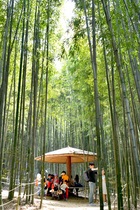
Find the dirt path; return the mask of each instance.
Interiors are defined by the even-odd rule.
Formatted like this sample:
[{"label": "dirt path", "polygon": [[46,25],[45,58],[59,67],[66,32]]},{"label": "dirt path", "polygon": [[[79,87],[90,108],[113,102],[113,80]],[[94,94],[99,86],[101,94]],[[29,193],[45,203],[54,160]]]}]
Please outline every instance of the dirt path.
[{"label": "dirt path", "polygon": [[[44,210],[82,210],[100,210],[100,208],[99,203],[96,203],[96,206],[92,206],[92,207],[88,205],[88,199],[84,197],[82,197],[70,196],[68,200],[67,201],[61,200],[52,200],[52,198],[51,197],[43,198],[42,207],[41,209]],[[17,199],[18,193],[15,193],[15,196],[12,202],[9,203],[8,198],[7,200],[8,195],[8,191],[6,190],[2,192],[3,202],[3,210],[17,210],[16,205],[17,207]],[[28,204],[25,203],[25,198],[23,199],[22,200],[21,206],[18,207],[18,210],[39,210],[40,202],[40,198],[37,196],[35,196],[34,201],[34,205]],[[105,205],[104,210],[108,210],[108,206],[106,206]],[[138,209],[140,209],[140,202],[138,202]],[[114,206],[113,204],[112,209],[115,210]],[[127,207],[124,209],[127,210]],[[133,209],[135,208],[130,208]]]},{"label": "dirt path", "polygon": [[[42,210],[76,210],[92,210],[90,209],[96,210],[100,210],[99,204],[96,204],[96,206],[89,206],[88,204],[88,200],[83,198],[70,198],[66,201],[62,200],[51,200],[50,196],[49,198],[45,199],[43,199],[42,206]],[[19,210],[39,210],[40,203],[40,199],[39,198],[35,198],[34,201],[34,205],[29,204],[25,204],[25,201],[22,201],[21,206],[18,207],[18,209]],[[17,199],[15,197],[14,202],[13,202],[5,206],[4,205],[4,210],[15,210],[17,209],[16,207],[17,203]],[[108,210],[108,207],[106,206],[105,205],[104,210]],[[4,201],[7,203],[7,200]]]},{"label": "dirt path", "polygon": [[[84,198],[70,198],[66,201],[62,200],[58,201],[59,200],[52,200],[49,198],[45,199],[43,199],[42,210],[71,210],[71,209],[76,210],[92,210],[90,209],[96,210],[100,210],[99,204],[96,204],[96,206],[89,206],[88,204],[88,200]],[[39,206],[40,200],[41,199],[35,199],[35,203],[38,207]],[[104,210],[108,210],[108,207],[106,206],[105,205]]]},{"label": "dirt path", "polygon": [[[73,201],[70,199],[67,201],[43,201],[43,204],[42,209],[45,210],[45,209],[52,210],[61,210],[59,209],[63,210],[61,209],[68,210],[72,209],[75,210],[91,210],[89,209],[99,210],[100,208],[98,203],[97,206],[88,206],[88,202],[87,201],[85,202],[79,202]],[[108,210],[108,209],[107,205],[104,209],[104,210]]]},{"label": "dirt path", "polygon": [[[92,210],[90,209],[96,210],[100,210],[99,204],[97,202],[96,206],[92,206],[92,207],[88,205],[88,199],[83,197],[70,196],[68,200],[67,201],[61,200],[52,200],[52,198],[51,197],[43,198],[42,207],[41,209],[44,210],[80,210]],[[40,205],[40,198],[36,196],[35,195],[34,201],[34,205],[29,204],[25,204],[25,202],[23,199],[22,204],[22,205],[18,207],[18,210],[38,210]],[[16,210],[17,196],[15,193],[15,198],[13,202],[5,206],[4,205],[4,210]],[[7,191],[3,192],[4,203],[6,203],[8,202],[7,197],[8,196]],[[104,210],[108,210],[108,208],[109,207],[105,206]]]}]

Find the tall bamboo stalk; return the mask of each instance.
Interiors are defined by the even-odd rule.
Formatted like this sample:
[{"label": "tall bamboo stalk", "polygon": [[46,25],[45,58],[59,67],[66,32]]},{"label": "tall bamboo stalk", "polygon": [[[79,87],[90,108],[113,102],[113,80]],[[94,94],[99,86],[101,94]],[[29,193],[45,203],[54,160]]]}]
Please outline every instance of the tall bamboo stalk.
[{"label": "tall bamboo stalk", "polygon": [[97,71],[96,54],[96,35],[95,31],[96,27],[95,22],[95,4],[94,0],[92,0],[92,37],[93,39],[91,44],[90,32],[89,29],[88,18],[86,8],[86,4],[85,0],[83,0],[84,10],[86,25],[88,40],[90,52],[90,55],[92,67],[94,82],[94,93],[95,107],[96,125],[97,144],[97,146],[98,161],[99,179],[99,187],[100,205],[100,209],[103,210],[104,206],[103,204],[102,189],[102,181],[101,170],[102,166],[101,159],[101,149],[100,151],[101,146],[101,142],[100,123],[100,105],[98,91],[97,75]]},{"label": "tall bamboo stalk", "polygon": [[[32,92],[33,96],[32,98],[33,102],[32,103],[33,107],[32,112],[32,123],[33,121],[32,128],[32,133],[31,150],[31,166],[32,170],[30,172],[30,176],[31,182],[34,182],[34,154],[35,148],[36,136],[37,114],[37,101],[38,83],[39,63],[40,53],[39,48],[40,50],[40,41],[39,32],[40,14],[40,1],[39,3],[38,0],[36,2],[35,14],[34,29],[34,33],[33,50],[32,67]],[[34,201],[34,185],[32,185],[31,188],[32,195],[31,198],[31,202],[33,205]]]},{"label": "tall bamboo stalk", "polygon": [[110,16],[109,7],[107,1],[103,0],[102,1],[103,7],[105,14],[107,23],[111,36],[111,42],[114,54],[115,60],[119,74],[123,96],[124,104],[125,102],[125,107],[127,115],[128,123],[129,123],[130,131],[132,138],[133,152],[135,163],[135,165],[137,169],[137,179],[139,183],[140,181],[140,164],[139,160],[138,153],[136,145],[136,140],[134,132],[134,128],[132,120],[130,113],[130,106],[129,101],[127,97],[126,86],[125,87],[124,77],[123,75],[121,61],[119,56],[119,52],[117,47],[117,43],[116,42],[112,25],[111,17]]}]

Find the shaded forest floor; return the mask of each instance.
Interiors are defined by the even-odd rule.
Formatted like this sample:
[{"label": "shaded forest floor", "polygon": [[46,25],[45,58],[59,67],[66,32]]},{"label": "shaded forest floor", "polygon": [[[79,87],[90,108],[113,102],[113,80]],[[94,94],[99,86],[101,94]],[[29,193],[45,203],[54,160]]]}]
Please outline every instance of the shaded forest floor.
[{"label": "shaded forest floor", "polygon": [[[85,196],[80,194],[79,197],[77,197],[73,195],[69,196],[69,198],[67,201],[63,200],[58,200],[56,199],[52,200],[51,196],[43,197],[42,206],[42,210],[62,210],[72,210],[70,209],[77,210],[89,210],[91,209],[98,210],[100,209],[98,200],[97,202],[96,200],[96,206],[92,207],[88,205],[88,200]],[[32,210],[36,210],[40,209],[40,203],[41,199],[36,194],[34,197],[34,205],[25,203],[25,198],[21,198],[21,202],[20,207],[19,205],[17,209],[17,196],[18,196],[17,192],[15,192],[15,196],[13,201],[8,204],[7,203],[9,202],[7,198],[8,196],[8,192],[6,189],[5,192],[3,194],[3,204],[7,204],[8,205],[4,205],[3,210],[27,210],[25,209]],[[104,210],[108,210],[108,206],[105,206]]]},{"label": "shaded forest floor", "polygon": [[[96,206],[92,206],[92,207],[88,205],[88,199],[86,198],[78,197],[70,197],[67,201],[61,200],[52,200],[51,197],[46,197],[48,198],[43,198],[42,207],[41,209],[44,210],[72,210],[70,209],[77,210],[92,210],[90,209],[96,210],[100,210],[100,207],[98,202],[96,202]],[[17,208],[16,209],[17,203],[17,198],[11,203],[9,204],[11,205],[6,205],[3,210],[27,210],[25,209],[32,210],[39,210],[40,202],[40,197],[39,199],[36,195],[34,201],[34,205],[30,204],[25,204],[25,201],[22,201],[20,206]],[[116,210],[118,209],[114,206],[112,206],[111,208],[112,210]],[[104,210],[108,210],[108,206],[106,206],[105,205]],[[8,201],[7,199],[3,199],[4,203]],[[139,210],[140,209],[140,205],[139,204],[137,210]],[[124,210],[128,210],[127,206]],[[134,208],[131,208],[131,210],[134,210]]]},{"label": "shaded forest floor", "polygon": [[[43,210],[47,209],[45,210],[72,210],[70,209],[77,210],[89,210],[91,209],[98,210],[100,209],[99,204],[100,203],[96,203],[96,206],[92,207],[88,205],[88,199],[80,197],[76,197],[72,196],[73,197],[68,197],[70,198],[66,201],[62,200],[52,200],[51,197],[43,198],[42,207],[41,209]],[[29,204],[25,204],[24,200],[18,208],[18,209],[23,210],[27,209],[32,210],[38,210],[40,205],[40,197],[39,199],[36,195],[34,201],[34,205]],[[4,210],[16,210],[17,200],[16,198],[14,201],[5,207],[4,206]],[[104,210],[108,210],[108,208],[109,207],[105,206]],[[4,202],[7,202],[7,199],[5,199]]]},{"label": "shaded forest floor", "polygon": [[[77,210],[89,210],[91,209],[96,210],[100,210],[100,205],[97,198],[96,205],[97,206],[92,206],[92,207],[88,205],[88,199],[82,194],[80,194],[79,197],[73,196],[75,195],[68,197],[70,198],[66,201],[62,200],[56,200],[58,199],[52,200],[51,196],[43,197],[42,206],[41,210],[72,210],[70,209]],[[8,196],[8,192],[6,189],[3,193],[3,204],[7,204],[3,206],[3,210],[27,210],[25,209],[32,210],[39,210],[41,198],[35,195],[34,198],[34,205],[30,204],[31,203],[26,204],[25,202],[25,198],[23,198],[22,197],[20,207],[19,205],[17,209],[17,196],[18,196],[17,192],[15,192],[15,196],[12,202],[8,203],[9,202],[7,198]],[[113,210],[117,210],[117,209],[113,204],[111,208]],[[108,206],[106,206],[105,205],[104,210],[108,210]],[[140,201],[138,204],[138,209],[136,210],[140,209]],[[111,200],[112,200],[113,203],[114,198],[114,196]],[[124,208],[124,210],[129,210],[126,208]],[[134,208],[131,208],[131,210],[134,210]]]}]

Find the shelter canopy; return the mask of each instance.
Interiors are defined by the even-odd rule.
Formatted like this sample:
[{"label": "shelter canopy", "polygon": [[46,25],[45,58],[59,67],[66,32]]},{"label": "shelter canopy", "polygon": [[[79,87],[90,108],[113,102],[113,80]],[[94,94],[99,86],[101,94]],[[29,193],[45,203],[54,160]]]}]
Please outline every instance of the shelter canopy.
[{"label": "shelter canopy", "polygon": [[[44,161],[49,163],[53,163],[66,164],[67,169],[67,173],[70,179],[71,175],[71,167],[72,163],[80,163],[89,162],[93,161],[97,159],[97,154],[92,152],[79,149],[71,147],[67,146],[69,147],[67,147],[53,151],[46,153],[45,154]],[[35,158],[35,160],[39,161],[43,161],[43,155]]]},{"label": "shelter canopy", "polygon": [[[97,154],[92,152],[87,151],[75,148],[69,147],[69,146],[67,147],[53,151],[46,153],[45,154],[45,162],[54,163],[60,163],[65,164],[67,162],[67,158],[70,157],[71,159],[71,163],[80,163],[94,161],[96,158],[97,160]],[[39,156],[34,159],[38,161],[43,161],[43,155],[41,156]]]}]

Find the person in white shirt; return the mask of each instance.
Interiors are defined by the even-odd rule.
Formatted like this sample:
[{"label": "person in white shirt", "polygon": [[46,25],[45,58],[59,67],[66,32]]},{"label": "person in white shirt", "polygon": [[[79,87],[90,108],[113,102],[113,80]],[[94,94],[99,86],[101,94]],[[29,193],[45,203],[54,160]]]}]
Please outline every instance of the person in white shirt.
[{"label": "person in white shirt", "polygon": [[42,179],[41,175],[41,171],[39,171],[37,175],[36,179],[38,183],[38,196],[40,196],[41,186],[41,179]]},{"label": "person in white shirt", "polygon": [[102,185],[103,197],[103,201],[105,206],[107,203],[106,204],[107,200],[107,192],[106,183],[105,172],[103,168],[102,171]]},{"label": "person in white shirt", "polygon": [[67,180],[63,180],[63,184],[60,185],[60,189],[62,190],[64,199],[67,200],[68,198],[68,190],[69,186],[67,184]]}]

